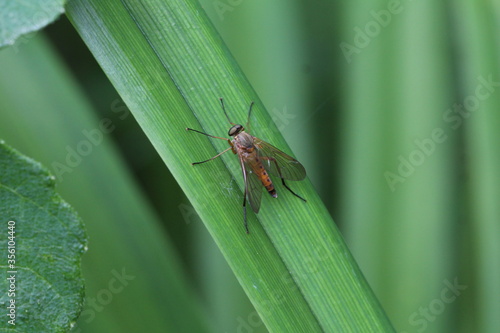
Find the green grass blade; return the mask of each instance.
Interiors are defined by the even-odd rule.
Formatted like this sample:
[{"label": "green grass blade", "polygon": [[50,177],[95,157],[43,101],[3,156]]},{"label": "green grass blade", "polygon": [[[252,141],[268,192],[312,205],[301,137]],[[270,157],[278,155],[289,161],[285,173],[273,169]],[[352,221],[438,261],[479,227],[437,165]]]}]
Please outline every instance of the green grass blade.
[{"label": "green grass blade", "polygon": [[[220,12],[211,0],[199,1],[199,2],[223,39],[270,114],[274,122],[292,148],[294,153],[305,166],[309,177],[318,190],[317,184],[314,183],[314,168],[315,164],[314,152],[310,144],[313,138],[317,139],[317,135],[311,135],[306,125],[316,126],[315,122],[306,123],[311,117],[311,110],[305,101],[309,95],[307,78],[314,78],[305,68],[305,52],[301,43],[297,41],[303,23],[299,17],[302,11],[298,3],[292,2],[282,3],[262,0],[234,3],[228,11]],[[251,323],[252,332],[268,332],[265,326],[260,319],[255,325],[252,318],[257,312],[246,311],[242,321],[236,316],[228,317],[233,323],[237,317],[239,327],[246,327],[241,322]],[[207,263],[205,271],[220,270],[212,264]],[[196,247],[211,248],[215,245],[202,244]],[[221,309],[221,313],[227,313],[227,306]],[[259,17],[260,25],[255,22],[255,17]],[[210,237],[209,243],[214,243]]]},{"label": "green grass blade", "polygon": [[289,152],[285,141],[202,11],[196,1],[72,1],[67,9],[70,19],[132,111],[137,120],[192,203],[215,240],[269,330],[277,332],[360,331],[392,331],[391,326],[361,274],[334,225],[332,220],[309,181],[289,184],[299,193],[307,198],[308,202],[304,203],[290,195],[280,187],[280,199],[271,201],[270,197],[264,195],[261,212],[257,216],[249,212],[250,235],[245,234],[242,223],[242,181],[237,159],[228,155],[205,165],[190,167],[190,162],[203,160],[226,148],[227,144],[185,131],[185,127],[193,127],[223,137],[228,129],[227,121],[220,109],[218,97],[224,96],[230,117],[236,122],[245,122],[249,102],[253,100],[256,104],[252,118],[252,133]]},{"label": "green grass blade", "polygon": [[[353,16],[347,23],[345,40],[360,47],[360,52],[352,55],[348,70],[349,92],[347,96],[347,135],[343,140],[349,153],[343,161],[345,170],[343,198],[346,233],[355,255],[397,330],[413,331],[431,328],[437,332],[441,331],[452,311],[448,311],[432,322],[426,319],[420,310],[428,307],[430,301],[437,298],[445,286],[443,280],[453,281],[456,275],[448,258],[452,256],[450,232],[455,216],[449,209],[455,202],[453,184],[456,176],[451,170],[457,169],[452,148],[458,135],[443,119],[443,114],[454,102],[449,60],[450,50],[445,33],[445,13],[442,3],[407,3],[392,14],[387,10],[387,3],[379,1],[349,3],[349,9]],[[386,24],[379,24],[374,13],[385,13]],[[366,34],[366,29],[377,27],[377,33]],[[429,21],[424,25],[417,24],[424,18]],[[360,41],[363,33],[366,39],[364,45]],[[447,186],[436,186],[438,181],[443,182]],[[442,134],[435,140],[435,130]]]},{"label": "green grass blade", "polygon": [[[499,132],[500,120],[500,69],[498,60],[500,55],[500,45],[498,41],[498,21],[500,17],[497,3],[477,3],[460,0],[452,12],[453,22],[458,36],[457,40],[458,50],[465,64],[460,83],[464,100],[479,102],[476,109],[468,114],[461,123],[465,130],[466,164],[467,175],[465,185],[467,191],[466,208],[471,220],[464,238],[463,253],[470,255],[470,248],[475,249],[472,261],[467,261],[463,268],[464,274],[469,274],[474,283],[466,294],[472,309],[468,311],[466,305],[461,309],[465,315],[460,316],[459,326],[465,328],[461,331],[495,332],[500,326],[500,304],[497,299],[500,294],[500,264],[498,257],[500,246],[498,239],[500,232],[498,199],[500,195],[500,180],[498,173],[500,166],[500,136]],[[473,287],[476,293],[469,292]],[[483,80],[479,81],[480,76]]]}]

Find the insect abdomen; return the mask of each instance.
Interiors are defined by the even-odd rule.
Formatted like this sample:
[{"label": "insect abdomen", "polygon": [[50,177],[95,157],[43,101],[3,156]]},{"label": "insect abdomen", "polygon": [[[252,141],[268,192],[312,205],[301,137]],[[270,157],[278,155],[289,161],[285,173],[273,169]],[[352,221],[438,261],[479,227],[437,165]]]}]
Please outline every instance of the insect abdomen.
[{"label": "insect abdomen", "polygon": [[276,198],[277,197],[277,193],[271,180],[267,172],[264,168],[264,167],[259,158],[256,158],[256,163],[258,166],[257,170],[253,171],[256,172],[260,179],[263,185],[272,197]]}]

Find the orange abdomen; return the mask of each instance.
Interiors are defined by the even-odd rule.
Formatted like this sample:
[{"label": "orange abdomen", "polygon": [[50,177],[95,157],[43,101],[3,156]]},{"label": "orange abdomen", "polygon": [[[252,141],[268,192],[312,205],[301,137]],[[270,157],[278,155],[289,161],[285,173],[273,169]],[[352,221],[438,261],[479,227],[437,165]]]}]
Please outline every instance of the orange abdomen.
[{"label": "orange abdomen", "polygon": [[258,157],[255,158],[255,163],[252,164],[253,170],[254,173],[258,176],[261,181],[263,185],[272,197],[277,197],[277,194],[271,179],[270,178],[262,163]]}]

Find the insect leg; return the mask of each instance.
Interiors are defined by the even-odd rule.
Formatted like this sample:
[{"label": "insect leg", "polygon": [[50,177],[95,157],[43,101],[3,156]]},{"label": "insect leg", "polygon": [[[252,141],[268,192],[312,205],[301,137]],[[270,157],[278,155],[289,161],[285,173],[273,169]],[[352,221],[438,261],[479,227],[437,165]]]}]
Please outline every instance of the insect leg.
[{"label": "insect leg", "polygon": [[243,205],[244,221],[244,226],[247,234],[249,234],[249,232],[246,213],[246,192],[244,195]]},{"label": "insect leg", "polygon": [[225,153],[233,147],[230,147],[216,155],[209,159],[204,161],[191,163],[192,165],[201,164],[212,160],[220,156]]},{"label": "insect leg", "polygon": [[260,157],[265,160],[269,160],[275,163],[277,171],[282,181],[282,183],[286,189],[287,189],[294,195],[305,202],[307,202],[307,200],[303,198],[299,195],[295,193],[292,189],[289,188],[284,179],[281,173],[281,169],[279,167],[278,163],[276,159],[272,157]]}]

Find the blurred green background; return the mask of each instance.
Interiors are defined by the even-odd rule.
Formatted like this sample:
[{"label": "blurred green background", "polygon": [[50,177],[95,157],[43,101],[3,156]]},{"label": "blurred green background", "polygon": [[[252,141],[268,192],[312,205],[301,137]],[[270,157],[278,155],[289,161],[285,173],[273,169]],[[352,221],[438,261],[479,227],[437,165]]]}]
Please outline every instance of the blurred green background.
[{"label": "blurred green background", "polygon": [[[497,332],[500,327],[500,245],[499,239],[500,157],[500,73],[499,4],[492,1],[371,1],[347,3],[336,1],[222,1],[202,0],[202,4],[311,178],[342,232],[360,266],[398,332]],[[25,36],[14,46],[0,51],[0,138],[55,171],[55,162],[61,162],[105,119],[110,119],[113,128],[92,151],[61,177],[57,190],[82,215],[91,240],[83,265],[88,299],[95,299],[85,309],[75,331],[90,332],[162,332],[166,331],[267,332],[189,203],[67,19],[63,17],[42,32]],[[130,277],[110,299],[101,298],[110,281],[124,269]],[[185,318],[196,318],[197,324],[185,326]]]}]

